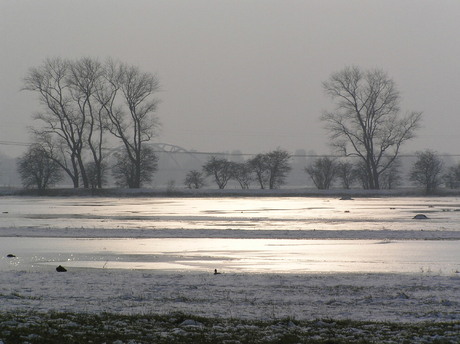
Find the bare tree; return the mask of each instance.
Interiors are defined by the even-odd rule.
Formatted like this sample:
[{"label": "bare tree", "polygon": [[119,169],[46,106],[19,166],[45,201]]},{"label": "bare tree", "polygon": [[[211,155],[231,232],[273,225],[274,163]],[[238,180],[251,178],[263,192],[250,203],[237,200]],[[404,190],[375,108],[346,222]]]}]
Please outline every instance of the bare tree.
[{"label": "bare tree", "polygon": [[248,165],[254,173],[259,184],[261,189],[264,189],[269,180],[268,159],[267,155],[259,153],[254,157],[248,161]]},{"label": "bare tree", "polygon": [[458,165],[452,166],[449,167],[446,174],[443,175],[443,180],[447,187],[451,188],[452,189],[458,188],[460,185],[460,162]]},{"label": "bare tree", "polygon": [[106,177],[107,165],[106,163],[101,161],[99,165],[98,165],[93,161],[90,162],[86,164],[86,171],[89,183],[91,188],[94,189],[98,188],[102,188],[103,186],[107,181]]},{"label": "bare tree", "polygon": [[231,162],[231,171],[232,179],[236,180],[239,184],[242,189],[249,189],[250,183],[252,180],[252,172],[250,167],[248,163],[244,162]]},{"label": "bare tree", "polygon": [[89,58],[83,58],[69,63],[70,74],[68,78],[72,97],[78,108],[80,114],[86,121],[85,125],[84,136],[86,145],[89,151],[92,163],[86,165],[91,167],[91,177],[85,168],[82,171],[83,180],[87,179],[89,184],[98,188],[102,188],[103,180],[103,174],[105,166],[103,160],[104,158],[103,149],[105,126],[104,109],[103,105],[98,100],[96,96],[101,83],[105,82],[104,75],[104,70],[102,65],[99,61]]},{"label": "bare tree", "polygon": [[381,188],[386,189],[393,189],[397,187],[402,184],[401,167],[401,162],[399,158],[396,158],[389,168],[382,173],[380,177],[381,181]]},{"label": "bare tree", "polygon": [[219,158],[215,156],[211,156],[203,167],[203,170],[207,176],[213,176],[214,179],[219,188],[220,189],[224,189],[228,182],[232,177],[231,162],[224,158]]},{"label": "bare tree", "polygon": [[[153,74],[141,71],[136,67],[109,61],[106,66],[105,75],[107,82],[99,87],[98,93],[97,97],[105,112],[108,117],[108,128],[113,135],[122,141],[126,151],[126,156],[130,161],[130,165],[133,169],[133,179],[130,188],[139,188],[142,181],[142,153],[144,144],[152,139],[156,134],[159,127],[159,123],[155,113],[158,105],[158,101],[154,96],[160,89],[158,77]],[[116,100],[117,95],[121,95],[123,102],[117,102]]]},{"label": "bare tree", "polygon": [[267,187],[270,189],[274,189],[284,184],[287,176],[291,169],[290,163],[291,155],[286,151],[279,148],[266,154],[258,154],[253,158],[248,161],[248,164],[256,176],[256,178],[262,190]]},{"label": "bare tree", "polygon": [[337,178],[341,181],[342,185],[342,187],[346,189],[350,189],[351,185],[354,183],[357,178],[356,170],[354,165],[351,162],[343,161],[337,164],[336,174]]},{"label": "bare tree", "polygon": [[192,170],[187,173],[184,183],[189,189],[199,189],[204,186],[204,180],[203,176],[201,172],[196,170]]},{"label": "bare tree", "polygon": [[329,189],[333,182],[336,176],[337,170],[337,165],[334,160],[327,157],[321,157],[323,158],[318,158],[311,164],[305,168],[305,172],[309,175],[318,189]]},{"label": "bare tree", "polygon": [[[65,144],[68,151],[68,157],[64,155],[63,159],[69,160],[69,164],[66,170],[73,182],[75,188],[79,187],[79,177],[81,174],[85,187],[88,187],[84,166],[82,154],[84,142],[84,137],[83,135],[86,122],[86,118],[79,114],[72,99],[72,95],[68,78],[70,69],[68,61],[58,58],[53,59],[47,59],[41,66],[30,69],[24,80],[24,89],[35,92],[39,95],[39,100],[44,106],[45,111],[35,115],[35,119],[41,120],[43,124],[43,128],[33,130],[37,135],[43,137],[52,136],[56,136],[61,143]],[[65,164],[62,160],[60,164]]]},{"label": "bare tree", "polygon": [[432,193],[439,185],[441,181],[440,177],[443,169],[443,162],[435,152],[429,150],[425,150],[427,151],[417,153],[417,160],[412,167],[410,174],[410,180],[424,187],[427,194]]},{"label": "bare tree", "polygon": [[393,80],[388,77],[386,73],[378,69],[374,70],[364,71],[357,67],[347,67],[342,71],[332,74],[328,81],[323,83],[324,90],[336,103],[336,109],[332,112],[325,112],[321,118],[326,124],[326,129],[329,131],[333,146],[347,156],[356,156],[360,158],[366,171],[362,174],[368,178],[367,183],[370,189],[380,189],[380,177],[393,163],[400,151],[401,146],[408,140],[412,139],[421,119],[421,112],[411,112],[403,118],[400,114],[400,94]]},{"label": "bare tree", "polygon": [[31,187],[35,187],[40,190],[46,189],[50,186],[60,181],[62,178],[60,166],[48,156],[47,152],[40,144],[31,145],[26,152],[18,161],[18,171],[21,177],[23,185],[27,188]]},{"label": "bare tree", "polygon": [[119,152],[115,152],[114,155],[116,161],[112,169],[112,174],[116,181],[116,184],[121,187],[138,188],[144,184],[152,181],[154,173],[157,171],[158,165],[158,158],[152,148],[148,146],[143,146],[141,151],[139,160],[140,162],[140,166],[135,165],[125,149],[123,149]]}]

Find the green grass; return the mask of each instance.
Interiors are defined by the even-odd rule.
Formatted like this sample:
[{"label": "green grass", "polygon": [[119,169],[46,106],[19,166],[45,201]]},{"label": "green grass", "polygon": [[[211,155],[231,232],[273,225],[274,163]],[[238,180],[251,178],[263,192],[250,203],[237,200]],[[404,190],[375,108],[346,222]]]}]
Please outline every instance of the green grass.
[{"label": "green grass", "polygon": [[[251,344],[260,343],[311,343],[315,344],[336,343],[438,343],[460,343],[460,322],[426,323],[409,324],[326,319],[309,321],[299,321],[292,319],[284,319],[273,321],[248,321],[236,319],[206,318],[182,314],[155,315],[157,314],[137,315],[58,313],[43,314],[30,312],[21,314],[6,313],[0,314],[0,338],[5,344],[24,343],[120,343],[169,343],[224,343],[228,344],[235,343]],[[195,321],[194,325],[188,327],[182,323],[186,320]]]}]

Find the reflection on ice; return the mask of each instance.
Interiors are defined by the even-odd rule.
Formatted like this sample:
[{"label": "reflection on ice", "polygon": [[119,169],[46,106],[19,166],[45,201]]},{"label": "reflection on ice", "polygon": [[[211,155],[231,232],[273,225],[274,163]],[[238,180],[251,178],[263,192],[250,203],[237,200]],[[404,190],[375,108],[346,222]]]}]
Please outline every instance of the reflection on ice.
[{"label": "reflection on ice", "polygon": [[[133,199],[99,198],[55,198],[1,197],[0,202],[2,228],[85,228],[94,229],[101,228],[124,229],[198,229],[269,230],[440,230],[460,231],[457,225],[460,219],[460,200],[452,197],[440,198],[358,198],[350,201],[328,198],[283,197],[279,198],[269,197],[254,198],[248,197],[211,198],[137,198]],[[419,213],[426,214],[430,220],[423,223],[412,218]]]},{"label": "reflection on ice", "polygon": [[[201,271],[255,272],[281,272],[298,273],[321,272],[418,272],[423,269],[445,273],[454,273],[460,269],[460,227],[460,201],[456,198],[364,198],[344,201],[330,198],[272,197],[184,198],[71,198],[0,197],[0,256],[0,270],[53,268],[59,264],[73,268],[146,269]],[[412,219],[417,214],[426,214],[429,218],[422,221]],[[12,259],[5,258],[8,252],[18,256]]]},{"label": "reflection on ice", "polygon": [[350,272],[377,272],[416,273],[422,271],[431,271],[441,274],[453,274],[460,269],[460,252],[457,241],[407,241],[401,242],[385,241],[384,243],[367,240],[289,240],[255,239],[130,239],[123,240],[103,239],[88,240],[48,238],[3,238],[0,247],[2,251],[7,247],[16,252],[19,258],[15,260],[1,259],[0,270],[19,269],[37,269],[60,265],[70,268],[128,269],[144,269],[182,271],[213,271],[216,267],[219,271],[228,272],[275,273]]}]

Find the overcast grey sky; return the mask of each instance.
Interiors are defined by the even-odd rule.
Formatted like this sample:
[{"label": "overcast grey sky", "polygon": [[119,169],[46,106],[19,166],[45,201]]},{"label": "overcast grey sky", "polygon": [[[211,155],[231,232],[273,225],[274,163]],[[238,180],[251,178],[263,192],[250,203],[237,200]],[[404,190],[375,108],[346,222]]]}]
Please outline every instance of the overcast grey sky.
[{"label": "overcast grey sky", "polygon": [[[258,153],[281,147],[293,152],[298,148],[328,154],[327,136],[319,120],[323,110],[332,108],[332,104],[322,91],[321,83],[332,73],[348,65],[356,65],[366,68],[382,68],[395,80],[403,96],[402,109],[424,112],[423,126],[417,138],[405,148],[405,153],[428,148],[444,153],[460,155],[460,0],[275,0],[42,0],[0,0],[0,141],[29,141],[27,126],[32,124],[31,116],[38,108],[35,94],[20,91],[22,80],[29,67],[39,65],[47,57],[76,58],[86,56],[101,58],[111,57],[158,74],[162,85],[158,115],[163,125],[159,141],[201,151],[224,151],[241,150],[248,153]],[[0,151],[13,155],[23,147],[0,145]]]}]

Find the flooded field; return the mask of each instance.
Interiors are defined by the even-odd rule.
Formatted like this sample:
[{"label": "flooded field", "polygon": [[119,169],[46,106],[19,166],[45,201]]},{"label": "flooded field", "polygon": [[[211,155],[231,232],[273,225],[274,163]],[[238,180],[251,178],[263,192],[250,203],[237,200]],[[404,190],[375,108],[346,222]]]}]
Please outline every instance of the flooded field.
[{"label": "flooded field", "polygon": [[[457,273],[460,268],[460,200],[456,198],[361,198],[350,200],[327,198],[271,198],[240,197],[218,198],[49,198],[5,197],[0,199],[1,220],[0,231],[0,252],[3,257],[12,252],[19,257],[13,260],[1,258],[0,269],[7,270],[20,268],[37,269],[51,269],[58,264],[81,268],[128,269],[142,269],[172,271],[207,271],[280,273],[353,272],[395,272],[399,273],[433,271],[442,274]],[[426,219],[413,219],[416,214],[426,215]]]},{"label": "flooded field", "polygon": [[[118,198],[58,197],[38,198],[30,197],[0,197],[1,228],[13,228],[17,229],[34,228],[60,229],[64,228],[145,229],[149,230],[160,229],[202,229],[209,230],[220,229],[243,230],[390,230],[399,231],[414,230],[459,231],[460,215],[460,199],[451,197],[437,198],[414,198],[408,197],[376,198],[359,198],[351,200],[342,200],[334,198],[275,197],[182,198]],[[414,221],[413,217],[420,213],[426,214],[430,221]]]}]

